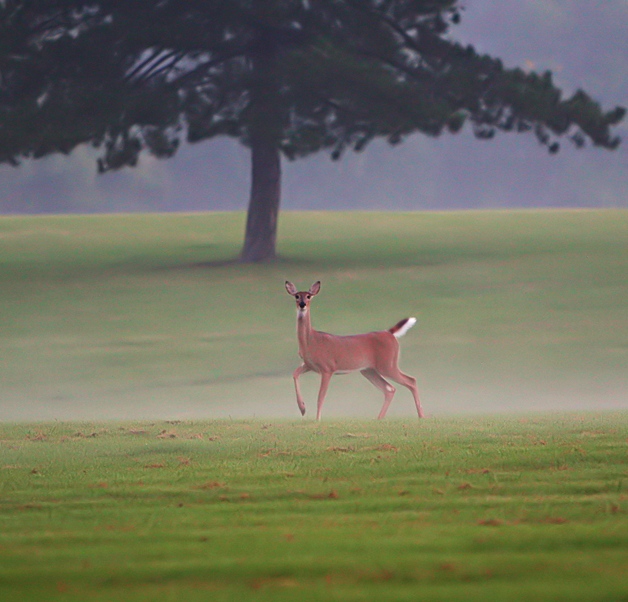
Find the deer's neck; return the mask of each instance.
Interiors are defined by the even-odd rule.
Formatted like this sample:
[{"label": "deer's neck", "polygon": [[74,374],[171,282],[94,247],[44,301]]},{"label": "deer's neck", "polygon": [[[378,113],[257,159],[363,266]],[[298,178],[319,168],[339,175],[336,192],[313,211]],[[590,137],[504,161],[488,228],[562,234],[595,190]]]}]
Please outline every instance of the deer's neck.
[{"label": "deer's neck", "polygon": [[298,312],[297,315],[297,332],[299,347],[300,351],[306,349],[309,343],[313,330],[311,324],[310,311],[304,313]]}]

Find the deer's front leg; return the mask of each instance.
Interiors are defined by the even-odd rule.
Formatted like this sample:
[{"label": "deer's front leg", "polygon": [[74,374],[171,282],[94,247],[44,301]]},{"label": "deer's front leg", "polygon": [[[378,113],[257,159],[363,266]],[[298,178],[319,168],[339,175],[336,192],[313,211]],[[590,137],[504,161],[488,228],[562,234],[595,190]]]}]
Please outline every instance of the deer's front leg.
[{"label": "deer's front leg", "polygon": [[295,387],[298,407],[302,415],[305,415],[306,409],[305,405],[303,401],[300,389],[299,378],[301,374],[305,373],[311,370],[303,363],[294,371],[293,376]]},{"label": "deer's front leg", "polygon": [[331,378],[333,373],[321,373],[321,382],[318,396],[317,407],[317,421],[320,421],[321,419],[322,408],[328,388],[329,384]]}]

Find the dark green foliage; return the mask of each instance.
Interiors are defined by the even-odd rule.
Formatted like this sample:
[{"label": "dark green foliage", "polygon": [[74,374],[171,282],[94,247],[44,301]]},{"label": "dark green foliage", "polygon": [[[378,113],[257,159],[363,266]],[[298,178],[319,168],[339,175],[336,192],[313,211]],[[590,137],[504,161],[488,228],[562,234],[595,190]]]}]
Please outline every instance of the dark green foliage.
[{"label": "dark green foliage", "polygon": [[249,144],[253,128],[270,140],[290,159],[328,148],[336,158],[347,148],[359,150],[379,135],[396,144],[415,131],[435,137],[444,131],[457,132],[468,119],[478,138],[492,138],[497,131],[533,132],[552,152],[558,149],[557,137],[567,135],[580,147],[587,138],[597,145],[613,149],[620,142],[609,131],[625,114],[621,107],[605,113],[584,91],[564,101],[549,72],[542,75],[504,68],[501,62],[451,41],[448,29],[461,18],[456,0],[360,0],[188,1],[44,0],[27,2],[7,1],[0,6],[0,161],[16,164],[20,156],[38,158],[54,152],[68,153],[79,144],[88,142],[105,148],[98,167],[103,170],[135,164],[143,148],[162,158],[174,154],[181,134],[192,142],[227,134]]}]

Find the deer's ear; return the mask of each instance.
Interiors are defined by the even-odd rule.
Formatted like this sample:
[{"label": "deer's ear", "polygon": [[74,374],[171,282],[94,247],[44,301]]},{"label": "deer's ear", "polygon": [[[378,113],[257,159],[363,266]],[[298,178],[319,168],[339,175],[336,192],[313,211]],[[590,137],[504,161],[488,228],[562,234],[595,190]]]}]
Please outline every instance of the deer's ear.
[{"label": "deer's ear", "polygon": [[316,281],[310,288],[308,292],[311,296],[315,295],[319,293],[321,285],[320,281]]},{"label": "deer's ear", "polygon": [[296,288],[292,282],[286,281],[285,284],[286,289],[289,294],[293,296],[297,294],[297,292]]}]

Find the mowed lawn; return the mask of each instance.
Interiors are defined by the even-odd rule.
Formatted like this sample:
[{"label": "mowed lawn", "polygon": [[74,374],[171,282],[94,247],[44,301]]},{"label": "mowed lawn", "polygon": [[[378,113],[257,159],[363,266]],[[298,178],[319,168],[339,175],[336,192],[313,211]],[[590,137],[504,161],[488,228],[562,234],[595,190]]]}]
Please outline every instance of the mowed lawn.
[{"label": "mowed lawn", "polygon": [[[417,316],[418,323],[402,340],[401,369],[416,376],[427,416],[545,411],[625,409],[628,386],[628,210],[599,211],[508,211],[430,213],[283,213],[280,222],[279,249],[282,259],[273,265],[247,266],[230,263],[240,250],[244,214],[150,215],[0,218],[0,354],[2,358],[0,420],[194,419],[203,418],[298,417],[290,374],[298,364],[294,304],[283,289],[286,278],[303,288],[320,278],[323,287],[313,304],[313,326],[339,335],[387,328],[406,316]],[[325,417],[375,418],[381,406],[380,393],[358,374],[333,378],[324,411]],[[389,417],[411,418],[415,411],[408,391],[400,389],[389,411]],[[315,374],[303,376],[309,419],[318,384]]]},{"label": "mowed lawn", "polygon": [[[530,211],[443,213],[287,213],[282,216],[278,263],[259,266],[235,265],[244,221],[242,214],[0,218],[0,600],[600,600],[628,600],[628,211]],[[416,376],[428,418],[418,421],[409,392],[399,389],[385,422],[374,421],[382,403],[379,392],[357,374],[333,379],[320,425],[311,419],[318,378],[303,376],[308,413],[299,418],[290,375],[298,363],[294,304],[283,289],[286,278],[305,288],[318,278],[324,283],[312,309],[315,327],[340,334],[385,328],[412,314],[419,323],[401,340],[403,370]]]},{"label": "mowed lawn", "polygon": [[47,423],[0,426],[0,600],[54,600],[362,600],[453,601],[484,600],[620,601],[628,599],[628,412],[605,412],[499,417],[377,421],[232,421]]}]

